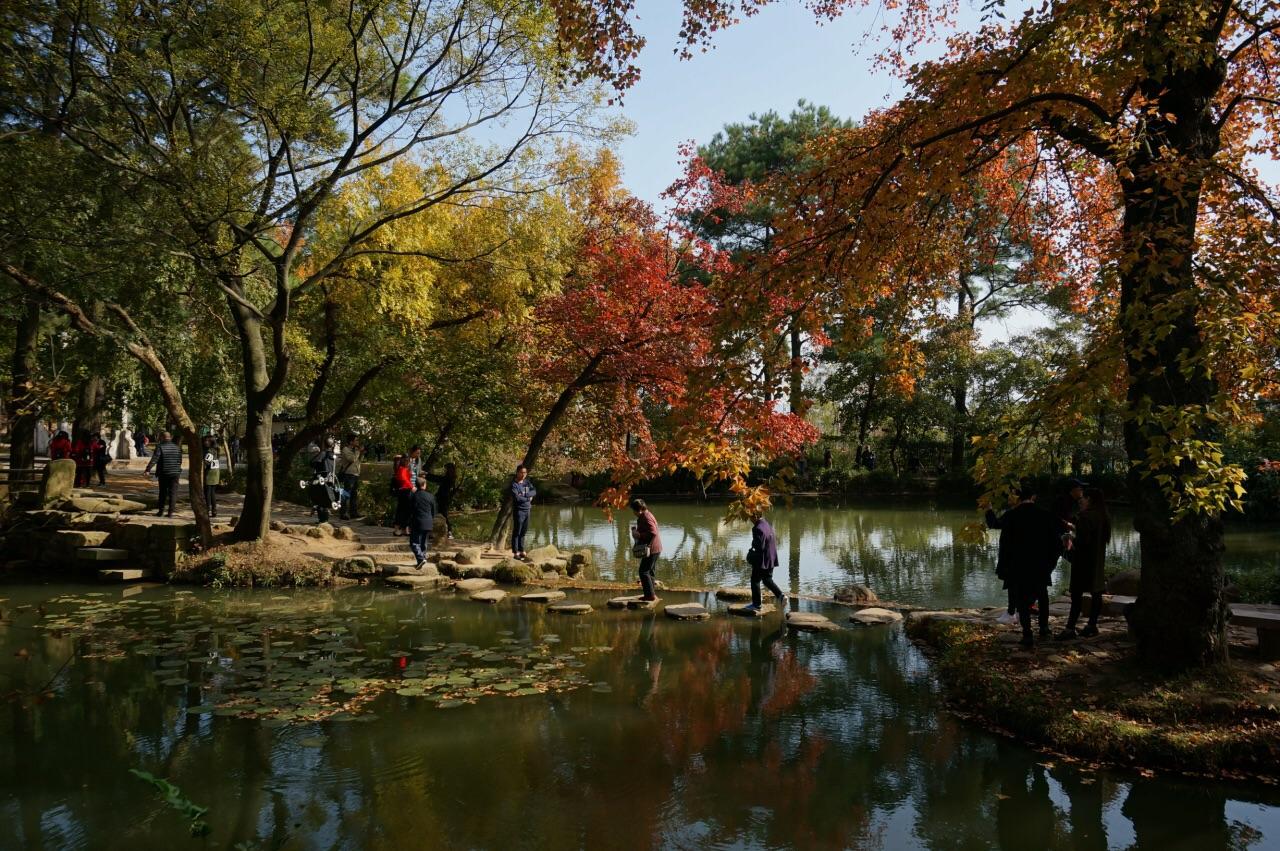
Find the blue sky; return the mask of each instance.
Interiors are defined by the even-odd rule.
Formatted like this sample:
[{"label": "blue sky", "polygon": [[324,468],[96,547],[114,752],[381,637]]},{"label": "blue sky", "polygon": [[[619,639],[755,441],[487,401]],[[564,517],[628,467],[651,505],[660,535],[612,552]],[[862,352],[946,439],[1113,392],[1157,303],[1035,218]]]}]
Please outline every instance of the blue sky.
[{"label": "blue sky", "polygon": [[652,202],[679,174],[678,146],[685,141],[706,142],[727,123],[747,121],[751,114],[773,110],[786,115],[800,99],[827,106],[842,117],[858,118],[870,108],[884,104],[886,95],[900,91],[897,81],[884,72],[873,74],[869,69],[880,29],[874,9],[855,9],[833,22],[822,24],[796,0],[784,0],[765,7],[755,16],[715,35],[713,50],[682,61],[672,51],[677,46],[681,4],[675,0],[640,0],[638,29],[648,40],[640,57],[641,81],[626,94],[621,112],[636,124],[636,133],[619,146],[626,186],[636,195]]}]

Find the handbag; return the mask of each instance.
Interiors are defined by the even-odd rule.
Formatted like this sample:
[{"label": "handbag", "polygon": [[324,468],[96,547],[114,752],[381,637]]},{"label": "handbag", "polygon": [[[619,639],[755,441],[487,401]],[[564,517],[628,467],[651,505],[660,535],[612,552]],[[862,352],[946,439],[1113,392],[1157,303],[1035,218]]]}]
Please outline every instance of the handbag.
[{"label": "handbag", "polygon": [[650,554],[650,546],[646,543],[634,543],[631,549],[632,555],[637,558],[642,559],[647,558]]}]

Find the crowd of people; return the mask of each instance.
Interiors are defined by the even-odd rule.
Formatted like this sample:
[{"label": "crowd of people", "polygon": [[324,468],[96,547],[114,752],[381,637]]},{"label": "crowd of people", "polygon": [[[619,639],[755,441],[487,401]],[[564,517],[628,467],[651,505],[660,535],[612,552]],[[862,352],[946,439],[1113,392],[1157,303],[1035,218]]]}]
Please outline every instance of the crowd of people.
[{"label": "crowd of people", "polygon": [[[1111,536],[1111,525],[1103,490],[1072,479],[1052,510],[1039,505],[1037,488],[1032,481],[1020,483],[1017,504],[999,516],[991,509],[985,514],[988,527],[1000,530],[997,573],[1008,593],[1007,612],[1000,618],[1007,623],[1016,618],[1022,630],[1021,644],[1025,647],[1033,646],[1032,614],[1038,615],[1039,636],[1042,640],[1050,638],[1048,588],[1060,558],[1065,558],[1072,568],[1069,586],[1071,602],[1067,625],[1056,638],[1063,640],[1096,635],[1105,583],[1105,552]],[[1089,619],[1082,631],[1076,632],[1086,593],[1090,595]]]},{"label": "crowd of people", "polygon": [[108,464],[113,460],[108,442],[101,433],[95,434],[85,431],[80,431],[73,441],[65,430],[59,430],[50,442],[48,452],[51,460],[68,459],[74,461],[76,468],[74,487],[90,487],[95,474],[97,478],[99,486],[106,485]]}]

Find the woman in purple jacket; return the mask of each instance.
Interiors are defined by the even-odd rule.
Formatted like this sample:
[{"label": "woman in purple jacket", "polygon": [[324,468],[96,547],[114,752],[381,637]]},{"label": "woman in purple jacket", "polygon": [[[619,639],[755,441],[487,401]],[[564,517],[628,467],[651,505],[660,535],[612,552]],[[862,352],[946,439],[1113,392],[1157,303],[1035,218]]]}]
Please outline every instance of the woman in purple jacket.
[{"label": "woman in purple jacket", "polygon": [[636,525],[631,531],[633,539],[637,545],[642,544],[648,546],[648,554],[641,558],[639,569],[639,576],[643,591],[642,600],[652,601],[657,599],[655,591],[655,574],[656,562],[662,548],[659,530],[656,520],[642,499],[636,498],[628,503],[638,519]]},{"label": "woman in purple jacket", "polygon": [[772,578],[772,573],[778,562],[776,535],[770,524],[761,516],[755,516],[752,531],[752,540],[751,547],[747,554],[747,560],[751,568],[750,584],[752,595],[752,602],[747,608],[757,610],[761,609],[761,583],[775,595],[780,612],[786,609],[786,597]]}]

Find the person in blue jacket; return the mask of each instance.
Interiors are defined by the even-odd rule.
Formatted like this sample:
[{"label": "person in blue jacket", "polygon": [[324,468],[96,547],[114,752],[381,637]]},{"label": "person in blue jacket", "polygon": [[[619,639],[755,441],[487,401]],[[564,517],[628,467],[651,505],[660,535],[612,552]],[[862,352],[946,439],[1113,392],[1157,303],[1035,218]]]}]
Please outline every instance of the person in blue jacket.
[{"label": "person in blue jacket", "polygon": [[785,610],[786,599],[784,594],[774,581],[772,574],[778,562],[776,535],[770,523],[760,515],[753,517],[752,540],[751,547],[747,555],[747,560],[751,568],[750,584],[752,593],[752,603],[747,607],[756,611],[761,608],[761,588],[762,584],[774,594],[780,611]]},{"label": "person in blue jacket", "polygon": [[513,504],[512,550],[514,558],[522,558],[526,557],[525,538],[528,528],[532,503],[536,495],[536,489],[528,478],[528,468],[522,464],[517,467],[515,479],[510,486]]}]

